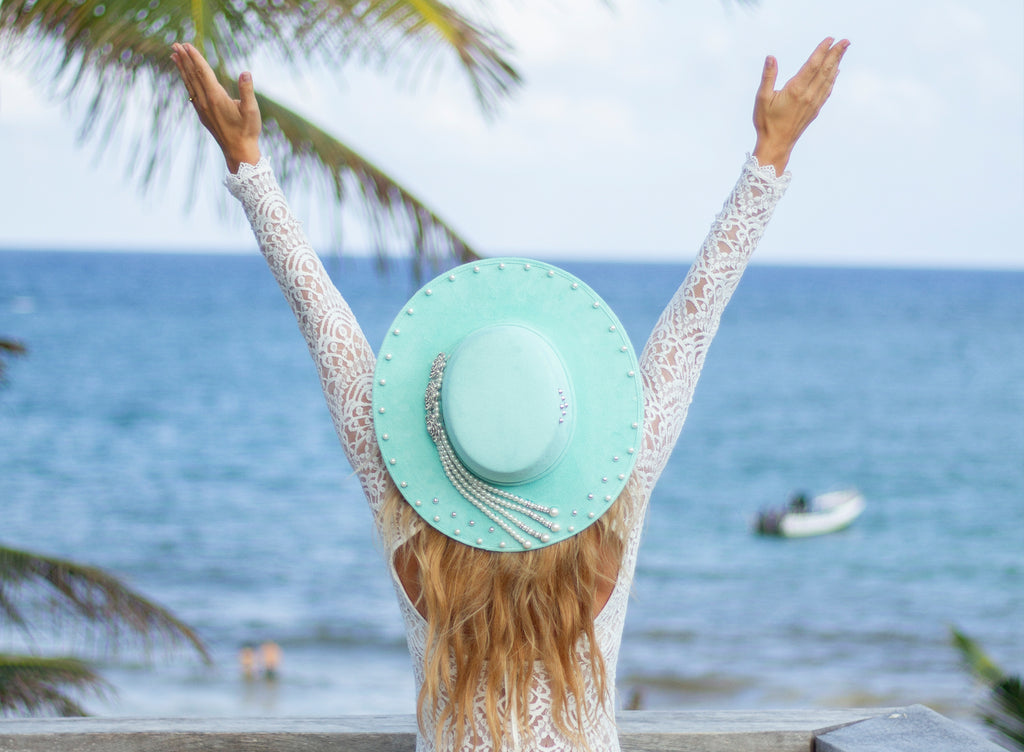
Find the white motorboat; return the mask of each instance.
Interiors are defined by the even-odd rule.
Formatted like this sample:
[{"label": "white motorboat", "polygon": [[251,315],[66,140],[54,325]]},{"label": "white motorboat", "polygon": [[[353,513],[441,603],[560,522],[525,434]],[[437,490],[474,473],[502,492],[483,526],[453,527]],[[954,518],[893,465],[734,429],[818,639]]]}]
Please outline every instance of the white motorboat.
[{"label": "white motorboat", "polygon": [[818,495],[809,500],[802,496],[796,496],[786,507],[764,510],[758,513],[754,525],[756,532],[768,535],[776,535],[784,537],[805,537],[826,534],[845,529],[859,517],[865,506],[865,501],[860,492],[854,489],[848,489]]}]

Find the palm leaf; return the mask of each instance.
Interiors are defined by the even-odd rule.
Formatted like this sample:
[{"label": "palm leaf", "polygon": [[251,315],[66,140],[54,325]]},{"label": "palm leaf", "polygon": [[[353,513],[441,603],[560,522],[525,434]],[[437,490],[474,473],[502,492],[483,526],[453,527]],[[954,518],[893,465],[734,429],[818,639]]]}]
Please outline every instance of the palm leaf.
[{"label": "palm leaf", "polygon": [[284,185],[301,180],[314,185],[318,183],[341,205],[351,192],[356,192],[366,210],[366,220],[376,233],[376,247],[385,248],[389,229],[410,238],[417,253],[417,264],[413,267],[418,280],[424,268],[437,268],[449,256],[463,262],[479,257],[455,231],[445,230],[445,223],[420,201],[379,168],[315,125],[270,97],[262,94],[257,96],[261,111],[269,122],[264,147],[276,162],[287,166],[278,176]]},{"label": "palm leaf", "polygon": [[1024,693],[1020,676],[1007,676],[993,686],[989,704],[983,709],[982,718],[1008,745],[1009,749],[1024,750]]},{"label": "palm leaf", "polygon": [[100,695],[107,687],[107,683],[83,661],[72,657],[48,658],[0,654],[0,713],[11,713],[21,715],[32,715],[50,712],[63,716],[85,716],[85,712],[75,699],[68,694],[67,689],[89,690]]},{"label": "palm leaf", "polygon": [[61,627],[67,617],[79,623],[101,626],[111,644],[121,644],[126,637],[139,640],[149,649],[154,638],[163,644],[183,643],[191,646],[207,664],[212,661],[205,645],[193,630],[169,611],[129,588],[117,578],[100,569],[57,558],[0,546],[0,614],[26,632],[30,632],[28,612],[35,616],[44,615],[54,627]]},{"label": "palm leaf", "polygon": [[975,641],[956,629],[951,628],[951,637],[953,644],[957,649],[970,673],[985,684],[992,685],[1004,678],[1004,673]]},{"label": "palm leaf", "polygon": [[953,628],[951,632],[952,641],[972,675],[990,688],[989,698],[980,711],[982,720],[997,733],[1004,746],[1024,752],[1024,693],[1022,689],[1020,676],[1006,675],[973,639]]},{"label": "palm leaf", "polygon": [[144,69],[173,74],[168,48],[173,41],[193,40],[213,63],[237,69],[245,56],[261,50],[297,69],[322,64],[339,71],[352,57],[378,68],[423,69],[425,59],[446,53],[454,56],[485,108],[491,108],[519,82],[519,75],[503,55],[510,47],[499,34],[436,0],[293,0],[234,2],[221,0],[6,0],[0,8],[0,39],[10,47],[27,45],[35,49],[34,60],[44,63],[52,50],[43,49],[43,42],[57,43],[62,51],[56,73],[74,72],[78,86],[84,74],[104,75],[113,69],[125,77]]},{"label": "palm leaf", "polygon": [[[129,150],[129,173],[144,188],[170,172],[182,140],[180,131],[167,125],[185,120],[198,134],[201,128],[189,111],[168,50],[172,41],[192,39],[201,47],[223,79],[244,68],[243,58],[258,51],[277,59],[299,74],[312,67],[339,70],[352,59],[383,69],[428,70],[432,60],[452,60],[466,75],[484,111],[489,113],[519,82],[519,76],[503,55],[508,47],[500,35],[436,0],[247,0],[5,0],[0,6],[0,53],[50,85],[46,91],[53,99],[85,102],[80,135],[104,148],[125,130],[134,134]],[[264,114],[268,136],[264,146],[278,157],[278,170],[311,176],[316,187],[329,187],[330,201],[359,203],[380,238],[385,227],[407,238],[412,251],[432,263],[440,256],[468,257],[469,249],[457,233],[407,190],[347,146],[281,105]],[[192,176],[198,175],[201,159],[197,152]],[[138,113],[151,113],[147,122],[138,122]],[[349,184],[355,190],[341,191],[341,184]]]}]

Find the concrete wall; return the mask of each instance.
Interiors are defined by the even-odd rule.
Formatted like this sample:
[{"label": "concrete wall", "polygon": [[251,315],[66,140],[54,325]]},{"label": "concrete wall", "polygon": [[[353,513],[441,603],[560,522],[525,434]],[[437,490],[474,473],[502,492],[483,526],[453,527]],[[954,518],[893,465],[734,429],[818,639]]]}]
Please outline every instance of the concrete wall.
[{"label": "concrete wall", "polygon": [[[1000,748],[923,706],[905,708],[772,711],[626,711],[619,714],[620,739],[623,752],[813,752],[1004,752]],[[415,745],[415,719],[411,716],[348,716],[329,719],[24,719],[0,721],[0,752],[232,752],[413,752]]]}]

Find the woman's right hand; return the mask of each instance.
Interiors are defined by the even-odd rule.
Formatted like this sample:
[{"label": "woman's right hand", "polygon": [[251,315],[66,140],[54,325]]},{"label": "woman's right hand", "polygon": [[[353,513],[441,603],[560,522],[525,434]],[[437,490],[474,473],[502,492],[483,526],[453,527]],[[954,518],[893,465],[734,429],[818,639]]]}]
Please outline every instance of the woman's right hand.
[{"label": "woman's right hand", "polygon": [[213,136],[222,150],[230,172],[236,173],[241,162],[255,164],[260,158],[258,140],[262,124],[251,75],[247,72],[241,74],[238,81],[239,99],[233,99],[219,82],[211,67],[199,51],[191,44],[175,43],[172,47],[172,58],[178,69],[200,121]]},{"label": "woman's right hand", "polygon": [[830,94],[839,71],[839,64],[850,43],[844,39],[837,42],[829,36],[820,43],[800,70],[778,91],[774,89],[779,64],[773,56],[766,58],[761,83],[756,96],[753,116],[757,139],[753,154],[761,165],[774,164],[777,174],[781,175],[787,164],[794,145],[807,127],[816,117]]}]

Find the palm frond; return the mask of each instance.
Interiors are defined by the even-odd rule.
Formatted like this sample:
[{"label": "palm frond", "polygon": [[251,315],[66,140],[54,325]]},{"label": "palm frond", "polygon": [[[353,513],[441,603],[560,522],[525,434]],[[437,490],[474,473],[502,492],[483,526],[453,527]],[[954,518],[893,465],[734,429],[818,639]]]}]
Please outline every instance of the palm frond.
[{"label": "palm frond", "polygon": [[955,628],[951,628],[951,639],[954,646],[958,651],[965,665],[973,676],[985,684],[992,685],[1004,678],[1004,673],[974,640]]},{"label": "palm frond", "polygon": [[0,612],[15,625],[28,632],[30,620],[25,611],[31,610],[33,616],[45,615],[52,626],[60,626],[66,616],[78,622],[102,627],[112,644],[119,644],[127,638],[140,640],[148,649],[154,640],[165,645],[183,643],[194,649],[207,664],[211,658],[204,644],[195,631],[169,611],[136,592],[112,575],[96,567],[86,566],[63,559],[0,546]]},{"label": "palm frond", "polygon": [[265,124],[264,148],[276,163],[284,165],[279,176],[284,185],[302,180],[308,185],[320,185],[341,205],[353,193],[357,194],[369,225],[376,231],[378,248],[384,248],[389,229],[411,240],[411,247],[418,262],[414,268],[418,280],[425,268],[437,269],[448,257],[464,262],[479,258],[467,242],[418,199],[375,165],[317,126],[267,95],[259,94],[258,99]]},{"label": "palm frond", "polygon": [[506,55],[511,46],[495,31],[436,0],[283,0],[273,2],[216,0],[6,0],[0,7],[0,43],[37,47],[37,56],[49,57],[41,42],[57,42],[61,51],[58,72],[99,73],[115,67],[130,73],[142,69],[174,71],[168,57],[171,42],[189,40],[201,45],[211,62],[236,68],[244,57],[260,49],[299,69],[322,63],[337,71],[352,59],[383,69],[407,66],[422,67],[422,55],[451,55],[466,75],[485,109],[493,106],[521,81]]},{"label": "palm frond", "polygon": [[993,685],[990,700],[983,710],[982,719],[988,725],[1006,742],[1013,746],[1007,748],[1024,751],[1024,693],[1020,676],[1005,676],[1000,682]]},{"label": "palm frond", "polygon": [[1017,675],[1007,675],[985,652],[973,639],[956,629],[951,628],[951,640],[971,674],[990,689],[989,695],[980,712],[981,718],[998,736],[998,740],[1006,747],[1024,752],[1024,695],[1021,684],[1021,677]]},{"label": "palm frond", "polygon": [[[413,39],[421,51],[428,57],[437,49],[447,49],[457,55],[463,69],[468,73],[481,108],[486,112],[491,112],[498,101],[521,83],[520,75],[502,54],[511,50],[510,46],[497,32],[469,19],[438,0],[379,0],[369,6],[368,11],[378,27],[386,23],[390,25],[383,49],[386,60],[392,58],[402,45]],[[425,61],[412,56],[413,63],[420,67]]]},{"label": "palm frond", "polygon": [[0,654],[0,714],[30,715],[53,713],[63,716],[85,716],[85,712],[79,703],[68,693],[68,689],[77,690],[87,690],[95,694],[102,694],[108,687],[107,683],[84,662],[72,657],[52,658]]},{"label": "palm frond", "polygon": [[[242,68],[241,59],[257,50],[269,51],[297,71],[317,63],[337,71],[352,57],[383,67],[402,64],[421,71],[428,57],[452,56],[467,75],[486,113],[519,83],[518,74],[502,54],[507,47],[500,36],[436,0],[292,0],[237,2],[214,0],[7,0],[0,4],[0,53],[50,83],[50,98],[85,102],[80,135],[103,149],[129,131],[129,173],[144,189],[171,172],[171,165],[180,162],[180,134],[167,127],[170,122],[195,119],[186,109],[176,71],[169,58],[169,46],[174,40],[193,39],[201,26],[205,52],[228,86],[234,85],[223,72]],[[381,241],[386,230],[403,236],[412,252],[424,254],[416,268],[435,265],[442,256],[465,258],[476,255],[448,224],[387,174],[296,113],[263,96],[271,111],[264,112],[279,171],[312,176],[316,185],[330,187],[331,200],[347,206],[349,201],[362,210]],[[200,151],[194,161],[193,184],[200,171]],[[341,190],[344,182],[355,189]]]}]

